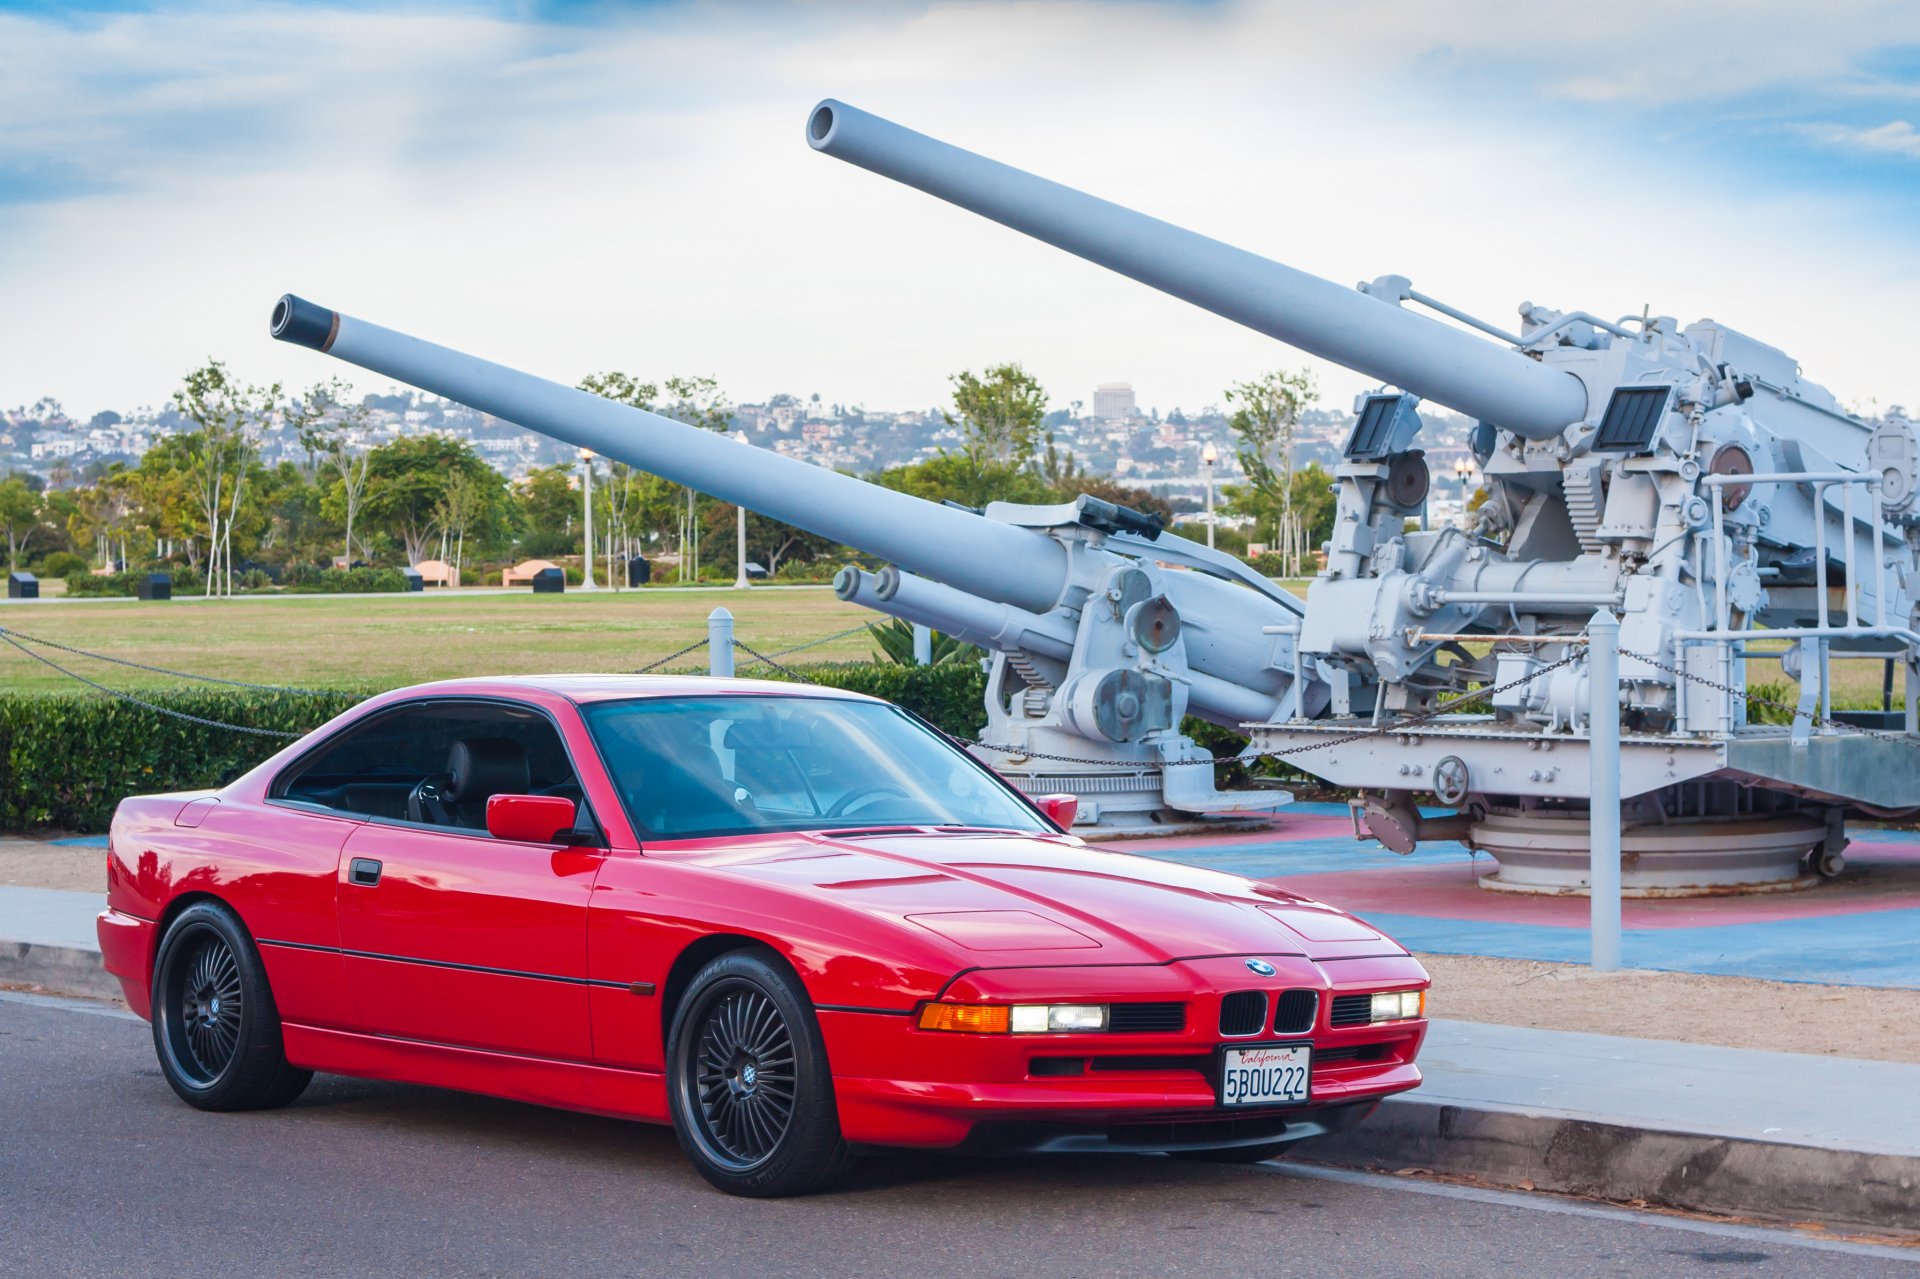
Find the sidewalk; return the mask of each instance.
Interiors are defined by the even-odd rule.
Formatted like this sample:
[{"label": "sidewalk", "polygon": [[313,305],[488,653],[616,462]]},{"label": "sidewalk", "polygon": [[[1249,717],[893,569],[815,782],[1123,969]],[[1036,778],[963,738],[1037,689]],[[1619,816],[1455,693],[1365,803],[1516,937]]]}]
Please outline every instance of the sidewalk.
[{"label": "sidewalk", "polygon": [[[1421,1059],[1427,1082],[1414,1093],[1388,1101],[1368,1123],[1300,1149],[1309,1161],[1397,1169],[1413,1167],[1494,1182],[1704,1211],[1850,1224],[1885,1230],[1920,1229],[1920,1065],[1741,1049],[1436,1019]],[[64,994],[117,995],[117,985],[100,970],[93,916],[105,906],[103,894],[0,886],[0,982],[38,984]]]}]

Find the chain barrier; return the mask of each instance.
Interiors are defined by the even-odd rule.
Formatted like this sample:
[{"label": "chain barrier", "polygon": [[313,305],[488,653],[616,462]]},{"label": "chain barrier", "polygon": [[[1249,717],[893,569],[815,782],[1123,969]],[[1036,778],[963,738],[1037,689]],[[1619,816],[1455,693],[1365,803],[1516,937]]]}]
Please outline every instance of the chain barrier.
[{"label": "chain barrier", "polygon": [[227,678],[194,674],[97,653],[27,634],[5,627],[0,627],[0,637],[8,638],[9,642],[20,641],[73,654],[81,657],[149,672],[171,676],[193,682],[211,683],[260,691],[279,692],[310,696],[333,696],[329,691],[290,686],[260,684]]},{"label": "chain barrier", "polygon": [[204,726],[261,736],[294,739],[306,736],[304,732],[268,729],[223,722],[162,706],[122,691],[113,689],[65,667],[47,657],[28,648],[15,637],[15,633],[0,628],[0,639],[30,658],[45,664],[55,670],[112,698],[139,706],[152,712]]},{"label": "chain barrier", "polygon": [[1796,705],[1756,696],[1711,679],[1662,662],[1652,657],[1621,648],[1616,651],[1623,657],[1639,661],[1679,678],[1698,683],[1748,703],[1767,707],[1785,712],[1796,719],[1805,718],[1814,726],[1847,731],[1919,748],[1920,740],[1905,734],[1894,734],[1848,724],[1838,720],[1803,711]]},{"label": "chain barrier", "polygon": [[632,674],[644,674],[652,672],[680,658],[705,647],[709,642],[709,638],[703,637],[685,647],[627,673]]},{"label": "chain barrier", "polygon": [[800,683],[813,683],[776,660],[772,656],[761,653],[735,638],[734,643],[735,647],[749,656],[753,661],[764,664],[781,675]]},{"label": "chain barrier", "polygon": [[843,631],[775,651],[760,660],[768,660],[788,656],[792,654],[840,640],[870,630],[872,624],[863,623]]},{"label": "chain barrier", "polygon": [[[331,696],[327,690],[264,684],[191,673],[96,653],[0,626],[0,639],[26,656],[105,695],[169,717],[209,727],[262,736],[294,739],[304,733],[232,724],[169,708],[99,683],[26,646],[32,644],[120,666],[200,682],[254,690],[312,696]],[[1476,689],[1439,703],[1430,711],[1350,734],[1275,750],[1177,761],[1195,764],[1245,763],[1265,759],[1280,759],[1369,739],[1403,734],[1465,706],[1523,686],[1582,659],[1586,654],[1572,653],[1508,683]],[[1824,729],[1842,730],[1920,748],[1920,738],[1870,729],[1802,711],[1797,705],[1757,696],[1627,648],[1617,648],[1618,654],[1676,677],[1702,685],[1746,703],[1775,709]],[[799,683],[812,682],[777,659],[853,636],[869,628],[866,624],[765,654],[735,637],[732,645],[751,660]],[[1112,766],[1113,759],[1034,751],[1020,745],[972,742],[954,738],[961,746],[1021,758],[1090,766]],[[646,675],[709,645],[709,639],[704,637],[628,673]]]}]

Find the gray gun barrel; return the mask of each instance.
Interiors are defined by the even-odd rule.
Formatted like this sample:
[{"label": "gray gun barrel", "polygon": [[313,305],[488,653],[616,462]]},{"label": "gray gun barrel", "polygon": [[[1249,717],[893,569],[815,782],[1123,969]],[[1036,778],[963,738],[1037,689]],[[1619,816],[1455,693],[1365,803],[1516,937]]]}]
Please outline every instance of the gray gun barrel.
[{"label": "gray gun barrel", "polygon": [[[1053,616],[1040,616],[1010,606],[995,604],[888,566],[876,575],[849,564],[835,577],[834,588],[839,598],[945,633],[967,642],[1000,651],[1023,650],[1064,662],[1071,658],[1074,646],[1073,623]],[[1188,652],[1192,667],[1183,675],[1189,689],[1189,713],[1234,728],[1271,719],[1278,709],[1278,695],[1208,672],[1207,659],[1218,656],[1209,648]],[[1255,661],[1240,672],[1250,678],[1286,678]],[[1180,574],[1182,587],[1214,581],[1196,574]],[[1249,601],[1259,598],[1224,583],[1216,585]]]},{"label": "gray gun barrel", "polygon": [[963,591],[1042,613],[1055,605],[1066,583],[1066,551],[1051,537],[923,500],[763,449],[750,448],[717,434],[358,320],[288,295],[274,307],[272,334],[555,438],[593,451],[772,518],[886,558]]},{"label": "gray gun barrel", "polygon": [[1379,299],[964,150],[830,99],[813,108],[806,127],[812,148],[906,184],[1323,358],[1531,439],[1550,439],[1587,414],[1587,392],[1575,376]]}]

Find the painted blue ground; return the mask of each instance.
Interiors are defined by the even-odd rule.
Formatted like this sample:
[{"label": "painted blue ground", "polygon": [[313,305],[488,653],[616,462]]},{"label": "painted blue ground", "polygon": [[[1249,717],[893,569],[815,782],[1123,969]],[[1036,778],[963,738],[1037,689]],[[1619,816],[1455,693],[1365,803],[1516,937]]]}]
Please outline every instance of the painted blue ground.
[{"label": "painted blue ground", "polygon": [[[1623,962],[1632,967],[1800,982],[1920,989],[1920,908],[1832,911],[1817,891],[1763,899],[1727,899],[1744,903],[1763,901],[1784,918],[1698,926],[1628,929],[1622,936]],[[1275,829],[1179,847],[1112,845],[1118,849],[1259,878],[1369,871],[1390,873],[1397,868],[1457,864],[1464,881],[1486,872],[1491,862],[1456,843],[1427,843],[1405,858],[1347,836],[1289,837],[1286,816],[1346,816],[1344,805],[1300,804],[1285,809]],[[1483,892],[1474,899],[1475,918],[1415,915],[1360,908],[1364,917],[1413,950],[1556,962],[1585,962],[1590,956],[1586,929],[1523,921],[1528,900]],[[1855,839],[1908,846],[1920,844],[1920,832],[1855,828]],[[1512,922],[1498,918],[1510,910]]]}]

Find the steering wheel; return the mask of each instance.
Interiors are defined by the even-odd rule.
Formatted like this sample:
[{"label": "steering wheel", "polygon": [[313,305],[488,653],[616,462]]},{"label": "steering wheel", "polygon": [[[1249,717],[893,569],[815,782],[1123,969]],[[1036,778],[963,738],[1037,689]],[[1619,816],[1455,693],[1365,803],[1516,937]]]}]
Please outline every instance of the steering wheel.
[{"label": "steering wheel", "polygon": [[430,775],[417,784],[409,794],[407,802],[407,821],[438,825],[455,825],[444,794],[447,784],[444,775]]},{"label": "steering wheel", "polygon": [[858,803],[866,799],[889,795],[905,799],[912,798],[905,791],[891,784],[878,784],[847,792],[824,815],[830,818],[838,818],[843,816]]}]

